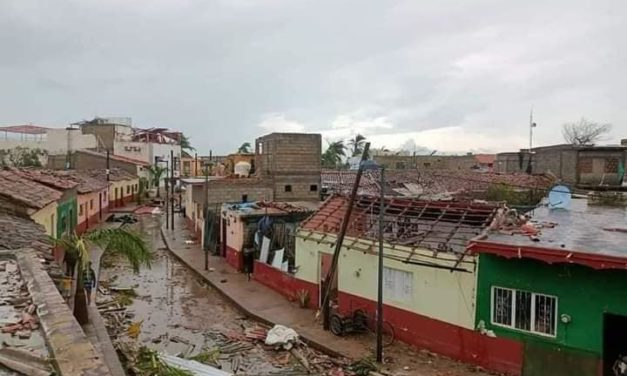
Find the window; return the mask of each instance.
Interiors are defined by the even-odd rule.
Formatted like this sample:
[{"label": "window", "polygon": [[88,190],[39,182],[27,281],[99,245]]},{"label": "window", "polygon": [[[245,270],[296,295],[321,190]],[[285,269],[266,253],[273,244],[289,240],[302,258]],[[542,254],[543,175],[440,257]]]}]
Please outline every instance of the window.
[{"label": "window", "polygon": [[82,203],[79,207],[79,216],[82,216],[83,214],[84,209],[83,208],[84,205]]},{"label": "window", "polygon": [[318,189],[317,185],[313,184],[315,185],[310,185],[310,192],[317,192],[318,190]]},{"label": "window", "polygon": [[385,298],[401,302],[409,302],[412,300],[413,286],[413,273],[386,267],[384,267],[383,274],[383,279],[384,289],[383,293]]},{"label": "window", "polygon": [[557,301],[556,297],[524,291],[496,287],[492,287],[492,322],[493,324],[542,335],[556,336]]},{"label": "window", "polygon": [[92,210],[93,210],[94,206],[94,201],[92,198],[90,201],[89,209]]},{"label": "window", "polygon": [[609,159],[605,159],[605,173],[615,174],[618,173],[619,161],[617,158],[607,158]]},{"label": "window", "polygon": [[242,197],[241,201],[244,203],[248,202],[248,196],[247,194],[243,194]]},{"label": "window", "polygon": [[402,162],[396,162],[396,169],[405,169],[405,164]]},{"label": "window", "polygon": [[284,189],[286,193],[287,192],[292,192],[292,186],[290,185],[285,185]]},{"label": "window", "polygon": [[129,185],[125,188],[127,188],[126,191],[127,194],[130,194],[131,188],[131,186]]},{"label": "window", "polygon": [[579,161],[579,167],[580,173],[587,173],[585,174],[593,173],[593,162],[592,158],[581,158]]},{"label": "window", "polygon": [[428,167],[427,168],[431,166],[431,163],[427,162],[423,163],[424,167]]}]

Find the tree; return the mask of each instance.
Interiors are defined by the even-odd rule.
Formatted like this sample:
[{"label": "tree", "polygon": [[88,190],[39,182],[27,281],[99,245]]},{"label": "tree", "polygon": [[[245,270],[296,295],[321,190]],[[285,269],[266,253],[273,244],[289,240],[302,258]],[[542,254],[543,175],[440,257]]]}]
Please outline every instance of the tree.
[{"label": "tree", "polygon": [[336,142],[331,142],[325,152],[321,155],[321,160],[323,167],[334,168],[339,164],[341,164],[343,157],[346,157],[346,147],[342,141],[334,141]]},{"label": "tree", "polygon": [[251,152],[251,145],[249,142],[245,142],[238,148],[237,153],[240,154],[250,154]]},{"label": "tree", "polygon": [[168,169],[164,167],[157,165],[152,165],[148,167],[148,171],[150,176],[150,184],[157,187],[157,197],[160,197],[160,182],[162,177],[164,173],[166,173]]},{"label": "tree", "polygon": [[74,314],[79,324],[83,325],[89,322],[83,275],[91,259],[89,249],[94,246],[98,246],[103,250],[103,254],[107,253],[121,256],[128,261],[134,272],[138,272],[142,266],[149,267],[153,256],[147,243],[141,235],[121,227],[117,228],[101,229],[91,231],[80,236],[75,233],[65,234],[59,239],[54,240],[57,246],[63,249],[67,257],[75,262],[70,264],[72,271],[76,265],[76,273],[77,287],[74,304]]},{"label": "tree", "polygon": [[187,150],[192,151],[196,150],[193,146],[192,148],[190,141],[188,137],[181,133],[180,144],[182,150]]},{"label": "tree", "polygon": [[17,146],[17,147],[7,150],[0,150],[0,164],[4,167],[8,166],[15,167],[42,167],[41,158],[47,155],[46,151],[38,148],[33,149],[26,147]]},{"label": "tree", "polygon": [[361,155],[363,152],[366,141],[366,137],[360,134],[357,134],[356,136],[348,141],[348,144],[351,149],[353,157]]},{"label": "tree", "polygon": [[608,123],[600,123],[589,121],[584,118],[574,122],[567,123],[563,125],[562,133],[565,140],[567,142],[574,145],[591,145],[603,139],[603,136],[610,132],[612,125]]}]

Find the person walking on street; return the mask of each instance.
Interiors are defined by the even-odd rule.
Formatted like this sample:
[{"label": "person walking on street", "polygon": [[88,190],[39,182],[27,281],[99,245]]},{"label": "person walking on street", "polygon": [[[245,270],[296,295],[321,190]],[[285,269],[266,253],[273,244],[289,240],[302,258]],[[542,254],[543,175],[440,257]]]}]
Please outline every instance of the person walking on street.
[{"label": "person walking on street", "polygon": [[83,281],[83,285],[87,299],[87,306],[91,305],[91,299],[92,291],[95,287],[96,283],[96,279],[94,269],[93,271],[91,260],[84,272]]}]

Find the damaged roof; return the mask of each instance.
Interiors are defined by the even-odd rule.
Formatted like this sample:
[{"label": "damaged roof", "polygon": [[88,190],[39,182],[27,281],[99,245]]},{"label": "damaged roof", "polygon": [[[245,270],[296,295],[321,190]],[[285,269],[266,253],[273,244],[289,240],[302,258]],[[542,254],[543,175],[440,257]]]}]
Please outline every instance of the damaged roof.
[{"label": "damaged roof", "polygon": [[5,170],[29,180],[40,183],[55,189],[62,190],[71,189],[77,187],[79,183],[72,180],[57,176],[55,170],[54,170],[23,168],[6,168]]},{"label": "damaged roof", "polygon": [[61,192],[46,185],[42,184],[12,170],[0,170],[0,196],[9,200],[34,209],[40,209],[62,197]]},{"label": "damaged roof", "polygon": [[541,207],[531,212],[531,220],[525,228],[506,228],[500,227],[486,233],[485,236],[472,242],[468,249],[475,253],[490,253],[508,257],[523,257],[536,259],[549,263],[576,263],[599,269],[614,268],[627,269],[627,212],[625,208],[589,205],[587,199],[572,199],[569,210]]},{"label": "damaged roof", "polygon": [[[496,205],[471,203],[416,200],[396,198],[386,198],[384,202],[384,240],[391,244],[447,252],[463,253],[469,240],[479,235],[492,223],[497,209]],[[379,212],[380,205],[379,198],[371,196],[361,196],[356,199],[346,236],[378,240]],[[348,197],[340,195],[334,195],[325,201],[320,209],[302,224],[302,229],[334,234],[338,234],[348,206]]]},{"label": "damaged roof", "polygon": [[[385,194],[389,196],[399,196],[429,199],[450,199],[454,196],[475,192],[485,192],[491,186],[497,184],[504,184],[516,189],[548,189],[555,181],[547,175],[532,175],[520,173],[514,174],[480,173],[469,171],[429,170],[385,171]],[[324,170],[321,175],[322,185],[329,193],[348,194],[352,189],[357,171]],[[380,172],[369,170],[363,173],[359,188],[358,194],[369,195],[379,195]]]}]

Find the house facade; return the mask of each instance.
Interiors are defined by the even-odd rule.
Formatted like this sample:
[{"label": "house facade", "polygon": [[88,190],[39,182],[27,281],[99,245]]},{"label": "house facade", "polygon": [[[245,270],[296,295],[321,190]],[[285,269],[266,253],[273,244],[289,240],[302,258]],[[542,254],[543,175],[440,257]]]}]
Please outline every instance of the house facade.
[{"label": "house facade", "polygon": [[0,206],[4,212],[32,219],[35,222],[43,226],[47,235],[53,237],[57,237],[57,232],[56,227],[58,215],[58,205],[57,200],[61,199],[62,195],[59,191],[39,183],[34,182],[19,175],[10,170],[0,170]]},{"label": "house facade", "polygon": [[626,353],[624,338],[627,333],[627,292],[624,287],[627,276],[627,255],[624,250],[625,235],[612,226],[625,226],[626,212],[624,208],[603,208],[596,206],[587,206],[586,200],[574,200],[569,211],[540,209],[534,215],[534,225],[540,232],[531,236],[518,233],[511,234],[501,232],[491,233],[485,238],[473,241],[469,247],[472,253],[479,255],[479,262],[475,324],[497,337],[515,341],[520,346],[511,349],[506,355],[510,362],[519,362],[514,373],[526,376],[555,375],[614,375],[612,367],[618,358]]},{"label": "house facade", "polygon": [[[496,212],[496,206],[458,202],[452,203],[394,198],[385,200],[384,225],[384,278],[383,282],[384,320],[392,327],[398,340],[460,360],[502,372],[515,372],[518,363],[505,355],[521,347],[517,342],[506,338],[495,338],[483,335],[474,327],[476,322],[474,305],[477,276],[477,257],[464,254],[467,241],[480,234],[491,224]],[[303,222],[296,234],[294,267],[284,271],[255,263],[254,278],[292,299],[306,291],[310,307],[319,308],[324,300],[324,289],[342,219],[348,207],[348,198],[341,196],[332,196],[324,202],[320,210]],[[336,279],[332,283],[330,300],[334,313],[347,316],[360,308],[373,318],[376,311],[377,294],[379,202],[375,197],[360,196],[354,205],[351,221],[339,255]],[[277,250],[271,247],[270,253]]]}]

